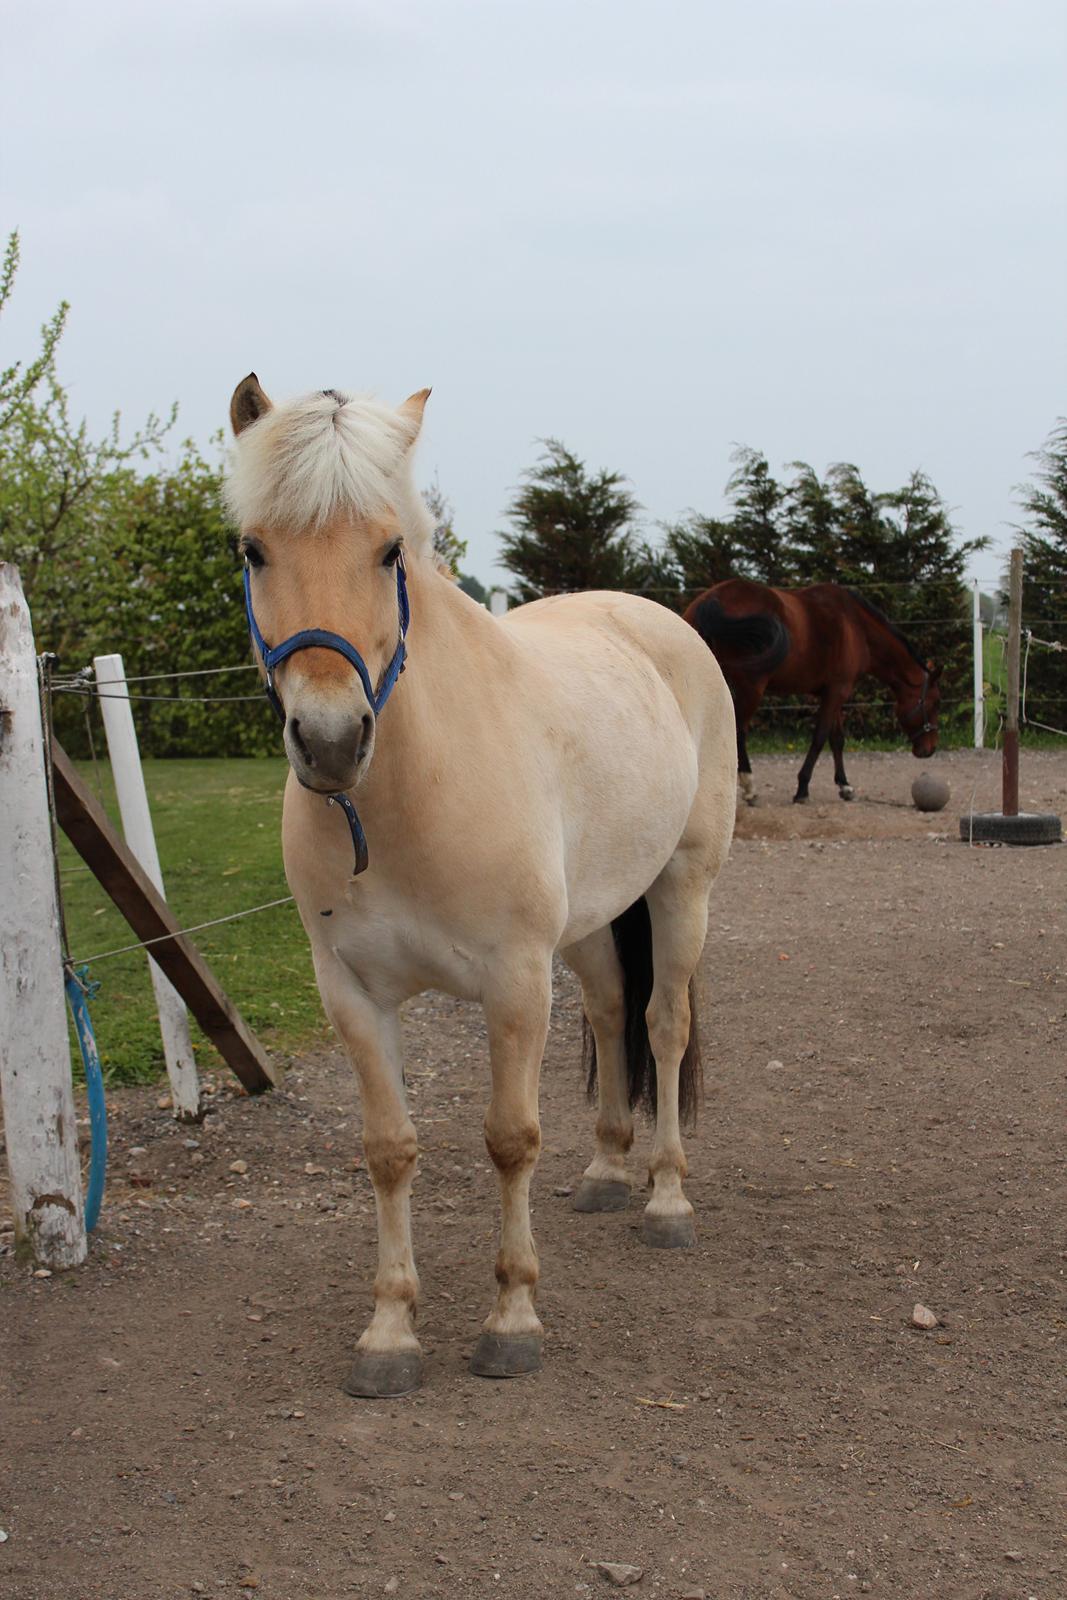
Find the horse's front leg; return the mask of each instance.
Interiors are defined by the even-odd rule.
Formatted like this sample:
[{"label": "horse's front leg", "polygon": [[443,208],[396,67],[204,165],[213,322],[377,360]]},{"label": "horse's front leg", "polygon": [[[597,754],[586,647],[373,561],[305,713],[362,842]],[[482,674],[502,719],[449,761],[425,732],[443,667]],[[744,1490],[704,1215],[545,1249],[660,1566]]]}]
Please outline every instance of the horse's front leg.
[{"label": "horse's front leg", "polygon": [[529,1189],[541,1144],[538,1108],[538,1083],[551,1006],[551,967],[548,955],[493,985],[484,1000],[490,1047],[492,1090],[485,1122],[485,1143],[498,1174],[502,1211],[500,1247],[496,1262],[497,1298],[471,1359],[471,1372],[486,1377],[515,1377],[540,1368],[542,1328],[534,1307],[538,1262],[530,1224]]},{"label": "horse's front leg", "polygon": [[809,784],[817,761],[827,741],[840,703],[838,699],[828,692],[824,694],[819,704],[812,741],[804,761],[798,775],[797,788],[794,798],[794,803],[806,803],[809,798]]},{"label": "horse's front leg", "polygon": [[417,1136],[408,1111],[402,1073],[399,1020],[396,1010],[380,1008],[360,989],[351,975],[332,955],[315,963],[324,1006],[353,1063],[360,1083],[364,1150],[375,1194],[378,1230],[378,1265],[374,1285],[375,1312],[358,1342],[354,1363],[342,1386],[350,1395],[375,1398],[403,1395],[421,1385],[422,1355],[414,1327],[418,1288],[411,1235],[410,1200],[417,1159]]}]

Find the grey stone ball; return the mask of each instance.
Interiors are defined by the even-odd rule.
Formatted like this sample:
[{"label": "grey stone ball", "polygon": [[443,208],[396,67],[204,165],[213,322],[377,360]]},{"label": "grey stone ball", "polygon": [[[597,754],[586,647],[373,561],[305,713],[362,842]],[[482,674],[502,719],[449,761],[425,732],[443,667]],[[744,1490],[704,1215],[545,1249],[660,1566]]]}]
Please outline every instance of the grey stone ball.
[{"label": "grey stone ball", "polygon": [[950,797],[949,783],[935,773],[925,772],[915,779],[911,787],[912,800],[916,808],[923,812],[935,812],[945,808]]}]

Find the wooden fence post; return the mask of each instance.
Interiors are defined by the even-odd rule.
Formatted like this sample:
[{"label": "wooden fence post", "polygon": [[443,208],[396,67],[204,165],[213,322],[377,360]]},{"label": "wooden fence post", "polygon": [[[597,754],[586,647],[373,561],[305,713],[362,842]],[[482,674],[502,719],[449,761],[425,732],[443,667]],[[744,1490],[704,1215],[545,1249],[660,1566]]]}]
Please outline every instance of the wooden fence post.
[{"label": "wooden fence post", "polygon": [[[95,656],[93,663],[117,799],[127,845],[161,895],[165,892],[140,758],[136,733],[121,654]],[[149,954],[148,962],[156,1003],[175,1116],[182,1121],[196,1121],[201,1113],[200,1091],[186,1008],[172,985]]]},{"label": "wooden fence post", "polygon": [[984,746],[985,715],[984,700],[984,653],[980,587],[977,578],[973,584],[973,607],[972,626],[973,648],[973,690],[974,706],[973,735],[974,749],[981,750]]},{"label": "wooden fence post", "polygon": [[1020,656],[1022,621],[1023,553],[1020,547],[1011,551],[1010,565],[1005,722],[1002,779],[1002,814],[1007,817],[1019,815],[1019,718]]},{"label": "wooden fence post", "polygon": [[0,1081],[17,1245],[27,1246],[42,1268],[71,1268],[86,1259],[86,1240],[69,1047],[39,685],[31,622],[16,566],[0,562],[0,941]]}]

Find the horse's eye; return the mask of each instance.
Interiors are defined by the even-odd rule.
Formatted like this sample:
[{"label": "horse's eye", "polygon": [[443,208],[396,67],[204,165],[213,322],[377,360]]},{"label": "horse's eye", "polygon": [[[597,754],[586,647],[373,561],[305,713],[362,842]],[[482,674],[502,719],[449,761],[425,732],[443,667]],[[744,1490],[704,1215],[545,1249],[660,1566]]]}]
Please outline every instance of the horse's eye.
[{"label": "horse's eye", "polygon": [[264,563],[264,556],[258,545],[250,543],[243,546],[242,554],[250,567],[256,569],[263,567]]},{"label": "horse's eye", "polygon": [[401,542],[398,542],[390,547],[383,558],[383,566],[390,568],[394,567],[399,559],[402,548]]}]

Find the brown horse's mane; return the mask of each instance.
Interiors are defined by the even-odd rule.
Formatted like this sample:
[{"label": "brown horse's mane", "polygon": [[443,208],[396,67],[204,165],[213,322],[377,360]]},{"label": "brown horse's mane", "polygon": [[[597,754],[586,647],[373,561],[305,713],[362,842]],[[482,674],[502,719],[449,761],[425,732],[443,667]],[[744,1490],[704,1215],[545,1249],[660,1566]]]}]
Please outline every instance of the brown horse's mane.
[{"label": "brown horse's mane", "polygon": [[845,591],[870,615],[884,626],[897,642],[901,644],[913,661],[925,671],[928,667],[924,657],[918,653],[912,644],[878,606],[855,590],[849,588]]}]

